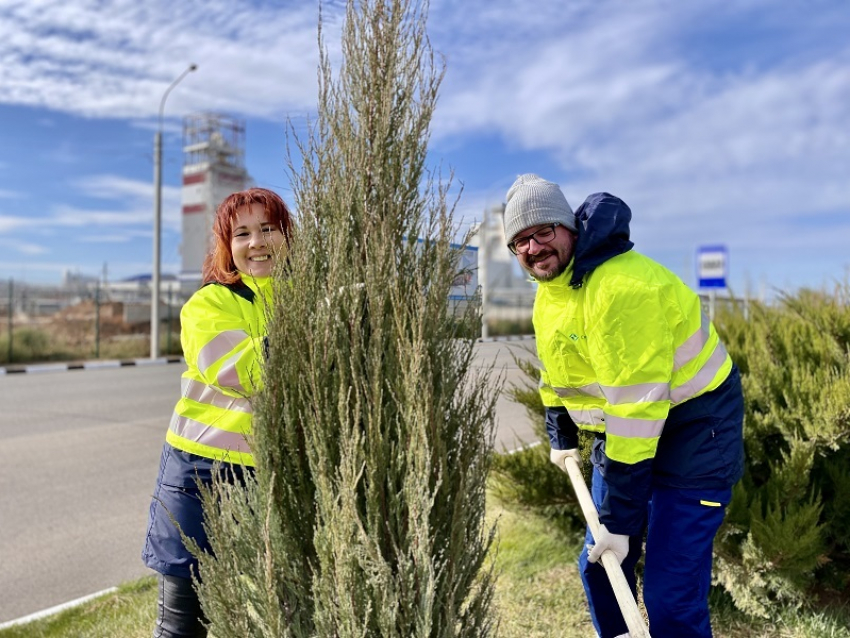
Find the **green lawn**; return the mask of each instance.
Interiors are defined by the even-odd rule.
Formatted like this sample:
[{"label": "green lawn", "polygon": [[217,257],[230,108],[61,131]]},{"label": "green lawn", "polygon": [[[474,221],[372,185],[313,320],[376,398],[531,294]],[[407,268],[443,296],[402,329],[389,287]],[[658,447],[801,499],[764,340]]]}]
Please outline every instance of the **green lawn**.
[{"label": "green lawn", "polygon": [[[552,530],[543,518],[530,512],[490,500],[490,514],[498,523],[499,534],[496,561],[499,576],[495,601],[500,620],[499,637],[504,638],[581,638],[594,636],[576,566],[576,559],[582,540],[577,536],[571,538]],[[0,638],[148,638],[152,631],[157,585],[152,577],[121,586],[117,591],[46,619],[0,631]],[[716,638],[850,638],[850,608],[847,604],[831,612],[779,610],[772,621],[752,620],[735,611],[724,596],[717,594],[711,597]]]},{"label": "green lawn", "polygon": [[154,577],[148,577],[123,585],[116,591],[50,617],[0,631],[0,638],[150,638],[155,617],[156,581]]}]

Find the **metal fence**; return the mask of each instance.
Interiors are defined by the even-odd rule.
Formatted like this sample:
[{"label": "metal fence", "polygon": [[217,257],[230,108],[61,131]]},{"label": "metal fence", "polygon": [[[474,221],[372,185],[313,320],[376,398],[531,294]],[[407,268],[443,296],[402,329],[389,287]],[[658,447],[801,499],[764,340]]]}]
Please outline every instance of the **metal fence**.
[{"label": "metal fence", "polygon": [[[7,364],[97,358],[144,357],[150,350],[150,288],[147,282],[121,282],[107,287],[96,281],[60,286],[39,285],[9,280],[0,283],[0,363]],[[180,353],[179,334],[179,311],[188,295],[182,294],[177,286],[165,286],[161,296],[160,311],[161,328],[160,348],[164,355]]]},{"label": "metal fence", "polygon": [[[146,280],[116,282],[106,286],[97,281],[71,282],[61,286],[45,286],[10,280],[0,282],[0,365],[94,358],[136,358],[150,356],[150,283]],[[491,335],[529,332],[534,296],[534,289],[495,289],[489,294],[485,312]],[[193,290],[182,289],[177,280],[167,280],[162,283],[160,299],[160,352],[164,355],[181,354],[179,312]],[[704,311],[711,317],[722,308],[743,312],[745,319],[750,312],[747,298],[701,295]],[[458,311],[469,301],[465,298],[458,300],[450,299],[453,310]]]}]

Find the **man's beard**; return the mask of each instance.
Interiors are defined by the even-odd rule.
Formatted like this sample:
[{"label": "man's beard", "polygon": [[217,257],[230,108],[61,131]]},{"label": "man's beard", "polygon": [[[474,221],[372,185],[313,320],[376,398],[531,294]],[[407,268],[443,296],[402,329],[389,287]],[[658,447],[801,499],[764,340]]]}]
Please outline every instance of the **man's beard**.
[{"label": "man's beard", "polygon": [[[546,255],[538,255],[526,270],[537,282],[547,282],[556,278],[564,272],[568,265],[568,261],[561,259],[561,255],[558,254],[556,250]],[[556,266],[551,270],[545,273],[541,273],[533,268],[535,263],[548,258],[553,253],[558,259]]]}]

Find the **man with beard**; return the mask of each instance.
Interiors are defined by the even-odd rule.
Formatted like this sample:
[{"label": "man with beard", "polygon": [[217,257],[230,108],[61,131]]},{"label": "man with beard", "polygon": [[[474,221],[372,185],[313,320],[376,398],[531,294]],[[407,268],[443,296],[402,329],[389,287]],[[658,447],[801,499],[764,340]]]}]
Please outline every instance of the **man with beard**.
[{"label": "man with beard", "polygon": [[743,402],[739,372],[701,308],[700,298],[669,270],[633,250],[629,235],[630,209],[622,200],[607,193],[592,194],[574,213],[557,185],[530,174],[520,176],[508,191],[504,221],[507,246],[538,284],[533,320],[541,369],[541,395],[545,406],[551,461],[564,471],[567,456],[580,462],[578,429],[591,434],[592,494],[602,524],[595,542],[590,532],[578,562],[595,628],[602,638],[629,635],[599,556],[610,549],[621,563],[632,590],[636,594],[635,570],[646,534],[643,596],[654,638],[711,637],[707,596],[711,580],[712,546],[734,486],[743,473]]}]

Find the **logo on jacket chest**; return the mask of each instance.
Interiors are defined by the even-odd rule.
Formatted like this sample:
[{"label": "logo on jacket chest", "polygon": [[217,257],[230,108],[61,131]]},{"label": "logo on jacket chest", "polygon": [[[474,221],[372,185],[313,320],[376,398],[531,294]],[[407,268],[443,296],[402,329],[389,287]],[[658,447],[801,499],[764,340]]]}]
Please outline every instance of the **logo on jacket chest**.
[{"label": "logo on jacket chest", "polygon": [[565,337],[571,342],[576,345],[580,347],[587,343],[587,338],[586,334],[579,334],[579,333],[566,330],[560,332],[560,336],[555,338],[565,339]]},{"label": "logo on jacket chest", "polygon": [[[564,355],[571,356],[577,356],[583,359],[587,359],[588,348],[587,336],[576,331],[570,331],[568,330],[561,333],[561,351]],[[575,364],[575,359],[570,362]]]}]

